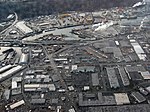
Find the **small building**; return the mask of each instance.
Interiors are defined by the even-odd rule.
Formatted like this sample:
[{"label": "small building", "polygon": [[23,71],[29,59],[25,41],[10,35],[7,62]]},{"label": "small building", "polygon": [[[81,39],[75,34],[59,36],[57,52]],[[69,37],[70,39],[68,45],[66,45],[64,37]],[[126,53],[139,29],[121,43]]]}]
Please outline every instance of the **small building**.
[{"label": "small building", "polygon": [[144,95],[148,95],[149,94],[148,91],[147,91],[142,87],[139,88],[140,93],[142,93]]},{"label": "small building", "polygon": [[74,108],[70,109],[67,111],[72,112],[76,112]]},{"label": "small building", "polygon": [[90,90],[90,87],[89,86],[85,86],[84,85],[83,90],[86,91]]},{"label": "small building", "polygon": [[54,83],[55,82],[56,82],[60,80],[60,77],[58,75],[55,75],[51,76],[51,77]]},{"label": "small building", "polygon": [[144,71],[146,72],[140,72],[140,73],[145,80],[149,80],[150,79],[150,75],[149,71]]},{"label": "small building", "polygon": [[29,103],[34,104],[45,104],[46,100],[47,99],[31,99],[31,102]]},{"label": "small building", "polygon": [[68,87],[69,91],[74,91],[74,87],[72,86],[70,86]]},{"label": "small building", "polygon": [[98,86],[99,84],[99,80],[98,73],[93,73],[91,74],[92,78],[92,86]]},{"label": "small building", "polygon": [[95,66],[81,66],[77,68],[78,69],[74,71],[78,72],[90,72],[94,73],[95,71]]},{"label": "small building", "polygon": [[145,88],[150,94],[150,86],[149,86]]},{"label": "small building", "polygon": [[27,64],[29,56],[27,55],[29,54],[22,53],[21,57],[20,58],[19,64]]},{"label": "small building", "polygon": [[10,90],[5,90],[3,95],[7,101],[8,100],[10,99]]}]

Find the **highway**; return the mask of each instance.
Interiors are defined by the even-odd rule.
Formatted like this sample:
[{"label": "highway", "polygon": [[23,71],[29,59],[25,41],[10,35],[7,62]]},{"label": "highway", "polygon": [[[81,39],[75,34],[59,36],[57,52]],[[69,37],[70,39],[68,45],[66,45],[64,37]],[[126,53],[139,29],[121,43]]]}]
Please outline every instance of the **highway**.
[{"label": "highway", "polygon": [[1,30],[0,34],[2,34],[8,30],[9,29],[13,27],[18,21],[18,16],[14,11],[15,17],[15,21],[11,24],[13,25],[11,25],[2,31]]}]

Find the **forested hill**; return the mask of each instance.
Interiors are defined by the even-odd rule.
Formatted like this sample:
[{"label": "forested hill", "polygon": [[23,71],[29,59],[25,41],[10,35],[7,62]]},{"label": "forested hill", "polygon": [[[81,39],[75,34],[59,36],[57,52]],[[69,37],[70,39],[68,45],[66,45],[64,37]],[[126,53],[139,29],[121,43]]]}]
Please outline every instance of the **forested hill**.
[{"label": "forested hill", "polygon": [[7,17],[9,13],[14,12],[16,12],[19,16],[21,18],[29,18],[41,15],[43,15],[55,13],[69,11],[91,11],[98,10],[102,8],[109,8],[118,6],[122,7],[123,6],[131,6],[135,3],[142,0],[26,0],[26,2],[1,2],[0,5],[0,19]]}]

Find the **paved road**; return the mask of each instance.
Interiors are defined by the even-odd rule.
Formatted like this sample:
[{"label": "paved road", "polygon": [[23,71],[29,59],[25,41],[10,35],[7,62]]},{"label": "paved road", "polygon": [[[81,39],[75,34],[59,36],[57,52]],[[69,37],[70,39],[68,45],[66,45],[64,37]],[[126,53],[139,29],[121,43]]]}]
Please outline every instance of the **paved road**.
[{"label": "paved road", "polygon": [[59,72],[57,68],[57,66],[54,61],[54,57],[53,59],[54,54],[48,54],[48,50],[42,45],[41,45],[45,53],[50,61],[51,66],[60,79],[61,85],[65,88],[66,92],[65,91],[67,98],[68,96],[69,106],[71,106],[67,108],[71,108],[73,106],[77,111],[77,108],[75,104],[74,103],[73,98],[72,98],[68,89],[68,87],[63,78],[63,77]]},{"label": "paved road", "polygon": [[8,30],[9,29],[13,27],[18,21],[18,16],[14,11],[15,17],[15,21],[11,24],[13,25],[11,25],[2,31],[1,30],[0,34],[2,34]]}]

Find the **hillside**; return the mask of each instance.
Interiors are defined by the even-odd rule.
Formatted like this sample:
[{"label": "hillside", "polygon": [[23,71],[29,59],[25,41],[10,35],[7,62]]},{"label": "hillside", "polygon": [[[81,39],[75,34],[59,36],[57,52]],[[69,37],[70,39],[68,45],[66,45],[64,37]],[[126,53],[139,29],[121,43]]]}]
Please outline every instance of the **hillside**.
[{"label": "hillside", "polygon": [[4,2],[0,3],[0,19],[7,17],[9,13],[16,11],[20,18],[29,18],[41,15],[43,15],[55,13],[69,11],[91,11],[98,10],[102,8],[109,8],[118,6],[121,7],[127,6],[131,6],[135,3],[142,0],[28,0],[25,2]]}]

